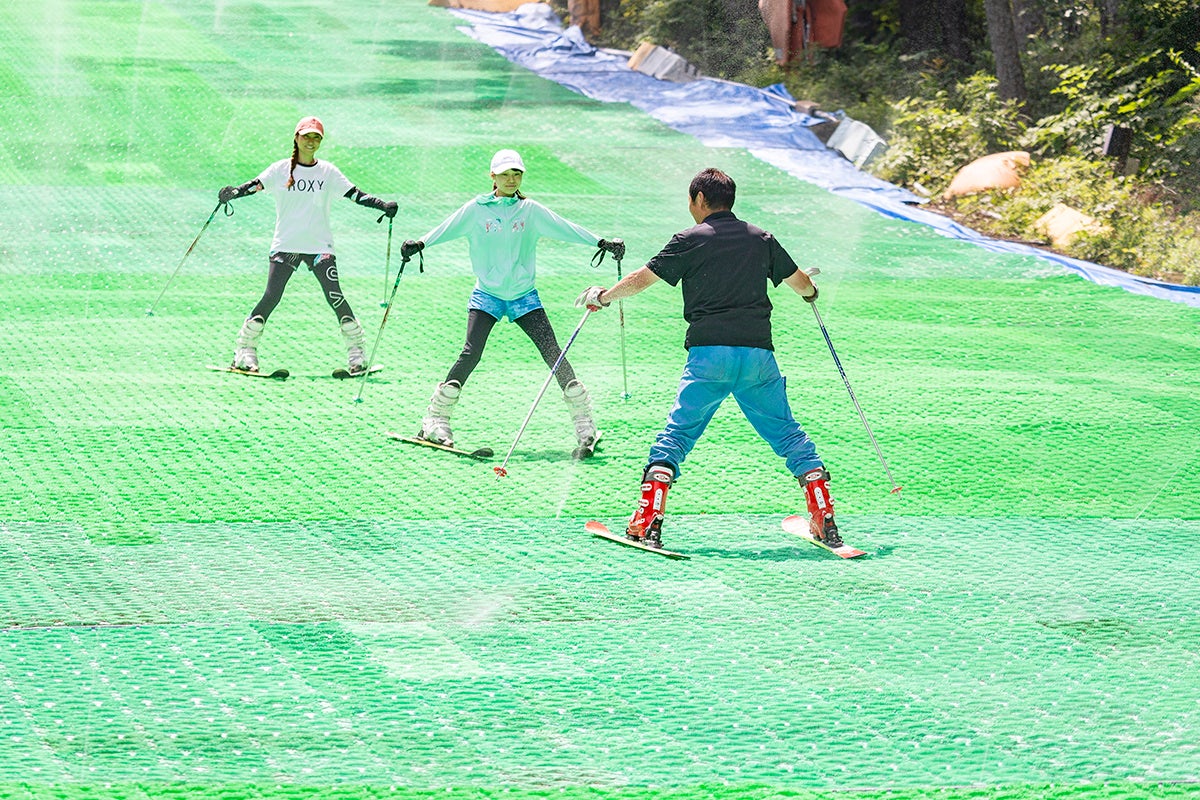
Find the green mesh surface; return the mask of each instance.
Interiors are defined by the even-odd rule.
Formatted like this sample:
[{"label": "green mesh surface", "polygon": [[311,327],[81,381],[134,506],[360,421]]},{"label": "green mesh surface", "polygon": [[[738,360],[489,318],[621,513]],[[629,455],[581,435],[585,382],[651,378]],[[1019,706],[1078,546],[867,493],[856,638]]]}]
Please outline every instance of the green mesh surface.
[{"label": "green mesh surface", "polygon": [[[1182,798],[1200,795],[1200,639],[1198,311],[1089,284],[1029,259],[987,253],[827,195],[735,150],[709,150],[627,107],[598,104],[524,72],[458,31],[455,17],[414,0],[8,2],[0,6],[0,212],[0,353],[0,798],[712,797],[913,799]],[[671,402],[684,356],[679,294],[661,285],[626,303],[626,370],[615,312],[590,317],[570,353],[606,434],[594,461],[572,463],[570,419],[555,392],[546,394],[500,481],[489,466],[387,441],[385,431],[414,432],[431,389],[459,352],[471,276],[461,242],[434,249],[401,280],[376,359],[386,367],[363,388],[328,377],[345,356],[335,322],[308,273],[295,276],[260,345],[264,367],[292,370],[286,384],[207,371],[230,358],[235,331],[261,292],[274,207],[263,196],[236,202],[234,217],[217,216],[148,316],[225,184],[242,182],[287,153],[295,119],[316,113],[329,131],[322,153],[365,190],[400,201],[387,277],[385,226],[347,202],[333,211],[343,288],[373,340],[406,238],[418,236],[486,184],[490,152],[516,146],[527,159],[527,193],[603,235],[625,237],[632,270],[686,224],[685,185],[701,166],[721,166],[738,180],[740,214],[774,231],[805,265],[821,267],[822,314],[903,495],[890,488],[807,307],[785,291],[776,294],[776,344],[796,412],[831,468],[845,537],[873,555],[845,563],[782,532],[779,519],[803,507],[799,489],[731,403],[719,412],[672,493],[666,541],[693,559],[674,563],[588,538],[581,523],[593,516],[617,527],[633,505],[645,453]],[[532,346],[504,323],[463,395],[454,427],[460,443],[506,453],[546,374]],[[538,288],[563,341],[581,319],[571,300],[587,285],[616,280],[611,262],[594,272],[586,248],[544,243]]]}]

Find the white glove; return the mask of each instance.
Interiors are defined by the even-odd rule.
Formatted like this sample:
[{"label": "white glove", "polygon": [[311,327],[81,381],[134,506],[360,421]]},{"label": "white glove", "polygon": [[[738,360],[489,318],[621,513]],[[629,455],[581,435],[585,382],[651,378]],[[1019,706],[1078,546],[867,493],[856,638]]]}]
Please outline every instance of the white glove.
[{"label": "white glove", "polygon": [[606,307],[611,304],[606,302],[601,302],[600,296],[606,289],[605,287],[593,286],[584,291],[575,301],[575,307],[586,307],[591,311],[598,311],[602,308]]}]

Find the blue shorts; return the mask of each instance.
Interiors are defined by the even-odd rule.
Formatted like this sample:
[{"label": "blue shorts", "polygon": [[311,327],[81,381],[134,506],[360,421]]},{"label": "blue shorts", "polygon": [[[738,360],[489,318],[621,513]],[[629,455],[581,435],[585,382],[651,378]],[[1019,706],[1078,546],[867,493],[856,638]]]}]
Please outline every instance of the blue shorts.
[{"label": "blue shorts", "polygon": [[476,288],[469,297],[468,308],[480,310],[500,320],[507,316],[511,322],[543,306],[536,290],[532,290],[524,295],[513,300],[504,300]]}]

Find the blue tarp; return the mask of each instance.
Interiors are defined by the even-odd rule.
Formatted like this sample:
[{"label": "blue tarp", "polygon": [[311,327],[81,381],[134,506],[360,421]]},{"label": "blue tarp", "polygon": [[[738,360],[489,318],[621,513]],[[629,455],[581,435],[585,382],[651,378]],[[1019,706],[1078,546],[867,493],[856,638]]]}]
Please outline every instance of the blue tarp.
[{"label": "blue tarp", "polygon": [[1096,283],[1200,307],[1200,287],[1181,286],[1145,278],[1034,247],[988,238],[947,218],[916,207],[924,200],[901,188],[859,171],[837,151],[828,149],[809,128],[819,120],[794,110],[793,100],[781,85],[762,89],[708,77],[682,84],[665,81],[628,68],[628,54],[596,48],[587,42],[576,25],[565,29],[546,4],[529,3],[508,14],[457,9],[450,11],[471,24],[463,32],[493,47],[509,60],[581,94],[605,102],[627,102],[674,129],[689,134],[711,147],[739,147],[796,177],[867,206],[884,215],[928,225],[944,236],[968,241],[992,251],[1035,256],[1075,272]]},{"label": "blue tarp", "polygon": [[498,13],[456,9],[451,12],[471,23],[463,32],[489,45],[511,61],[579,93],[604,102],[627,102],[676,130],[692,135],[707,145],[771,152],[770,162],[807,181],[831,190],[864,196],[883,195],[899,203],[919,203],[923,200],[907,191],[858,170],[839,153],[827,148],[809,127],[820,120],[795,111],[792,99],[781,86],[770,91],[709,77],[681,84],[665,81],[628,68],[629,54],[599,49],[588,43],[576,25],[565,30],[547,5],[530,2],[512,13]]}]

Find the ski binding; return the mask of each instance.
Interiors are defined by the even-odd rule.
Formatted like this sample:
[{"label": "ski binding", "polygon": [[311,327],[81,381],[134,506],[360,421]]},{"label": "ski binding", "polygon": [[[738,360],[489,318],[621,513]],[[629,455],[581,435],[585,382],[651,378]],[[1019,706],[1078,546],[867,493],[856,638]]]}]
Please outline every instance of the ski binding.
[{"label": "ski binding", "polygon": [[592,457],[596,451],[597,445],[603,434],[599,430],[589,447],[582,446],[576,447],[572,452],[572,458],[576,460],[584,460]]},{"label": "ski binding", "polygon": [[601,523],[595,520],[586,522],[585,529],[597,537],[636,549],[654,553],[676,560],[689,560],[689,556],[681,553],[664,549],[630,539],[623,535],[614,533]]},{"label": "ski binding", "polygon": [[360,378],[365,374],[373,374],[383,369],[382,365],[376,364],[363,372],[353,373],[346,368],[341,368],[335,369],[332,373],[332,377],[336,379],[343,380],[354,378]]},{"label": "ski binding", "polygon": [[485,447],[470,451],[448,446],[417,437],[411,437],[392,432],[385,432],[384,436],[389,439],[430,448],[481,461],[491,459],[494,454],[492,448]]},{"label": "ski binding", "polygon": [[268,378],[278,380],[286,380],[290,374],[288,370],[284,369],[278,369],[270,373],[240,369],[232,366],[222,367],[209,365],[209,369],[222,372],[229,372],[253,377],[264,378]]},{"label": "ski binding", "polygon": [[808,517],[800,515],[790,515],[781,522],[784,530],[805,539],[815,545],[835,554],[844,559],[850,559],[866,555],[866,552],[845,544],[835,548],[827,545],[812,534],[810,527],[810,521]]}]

